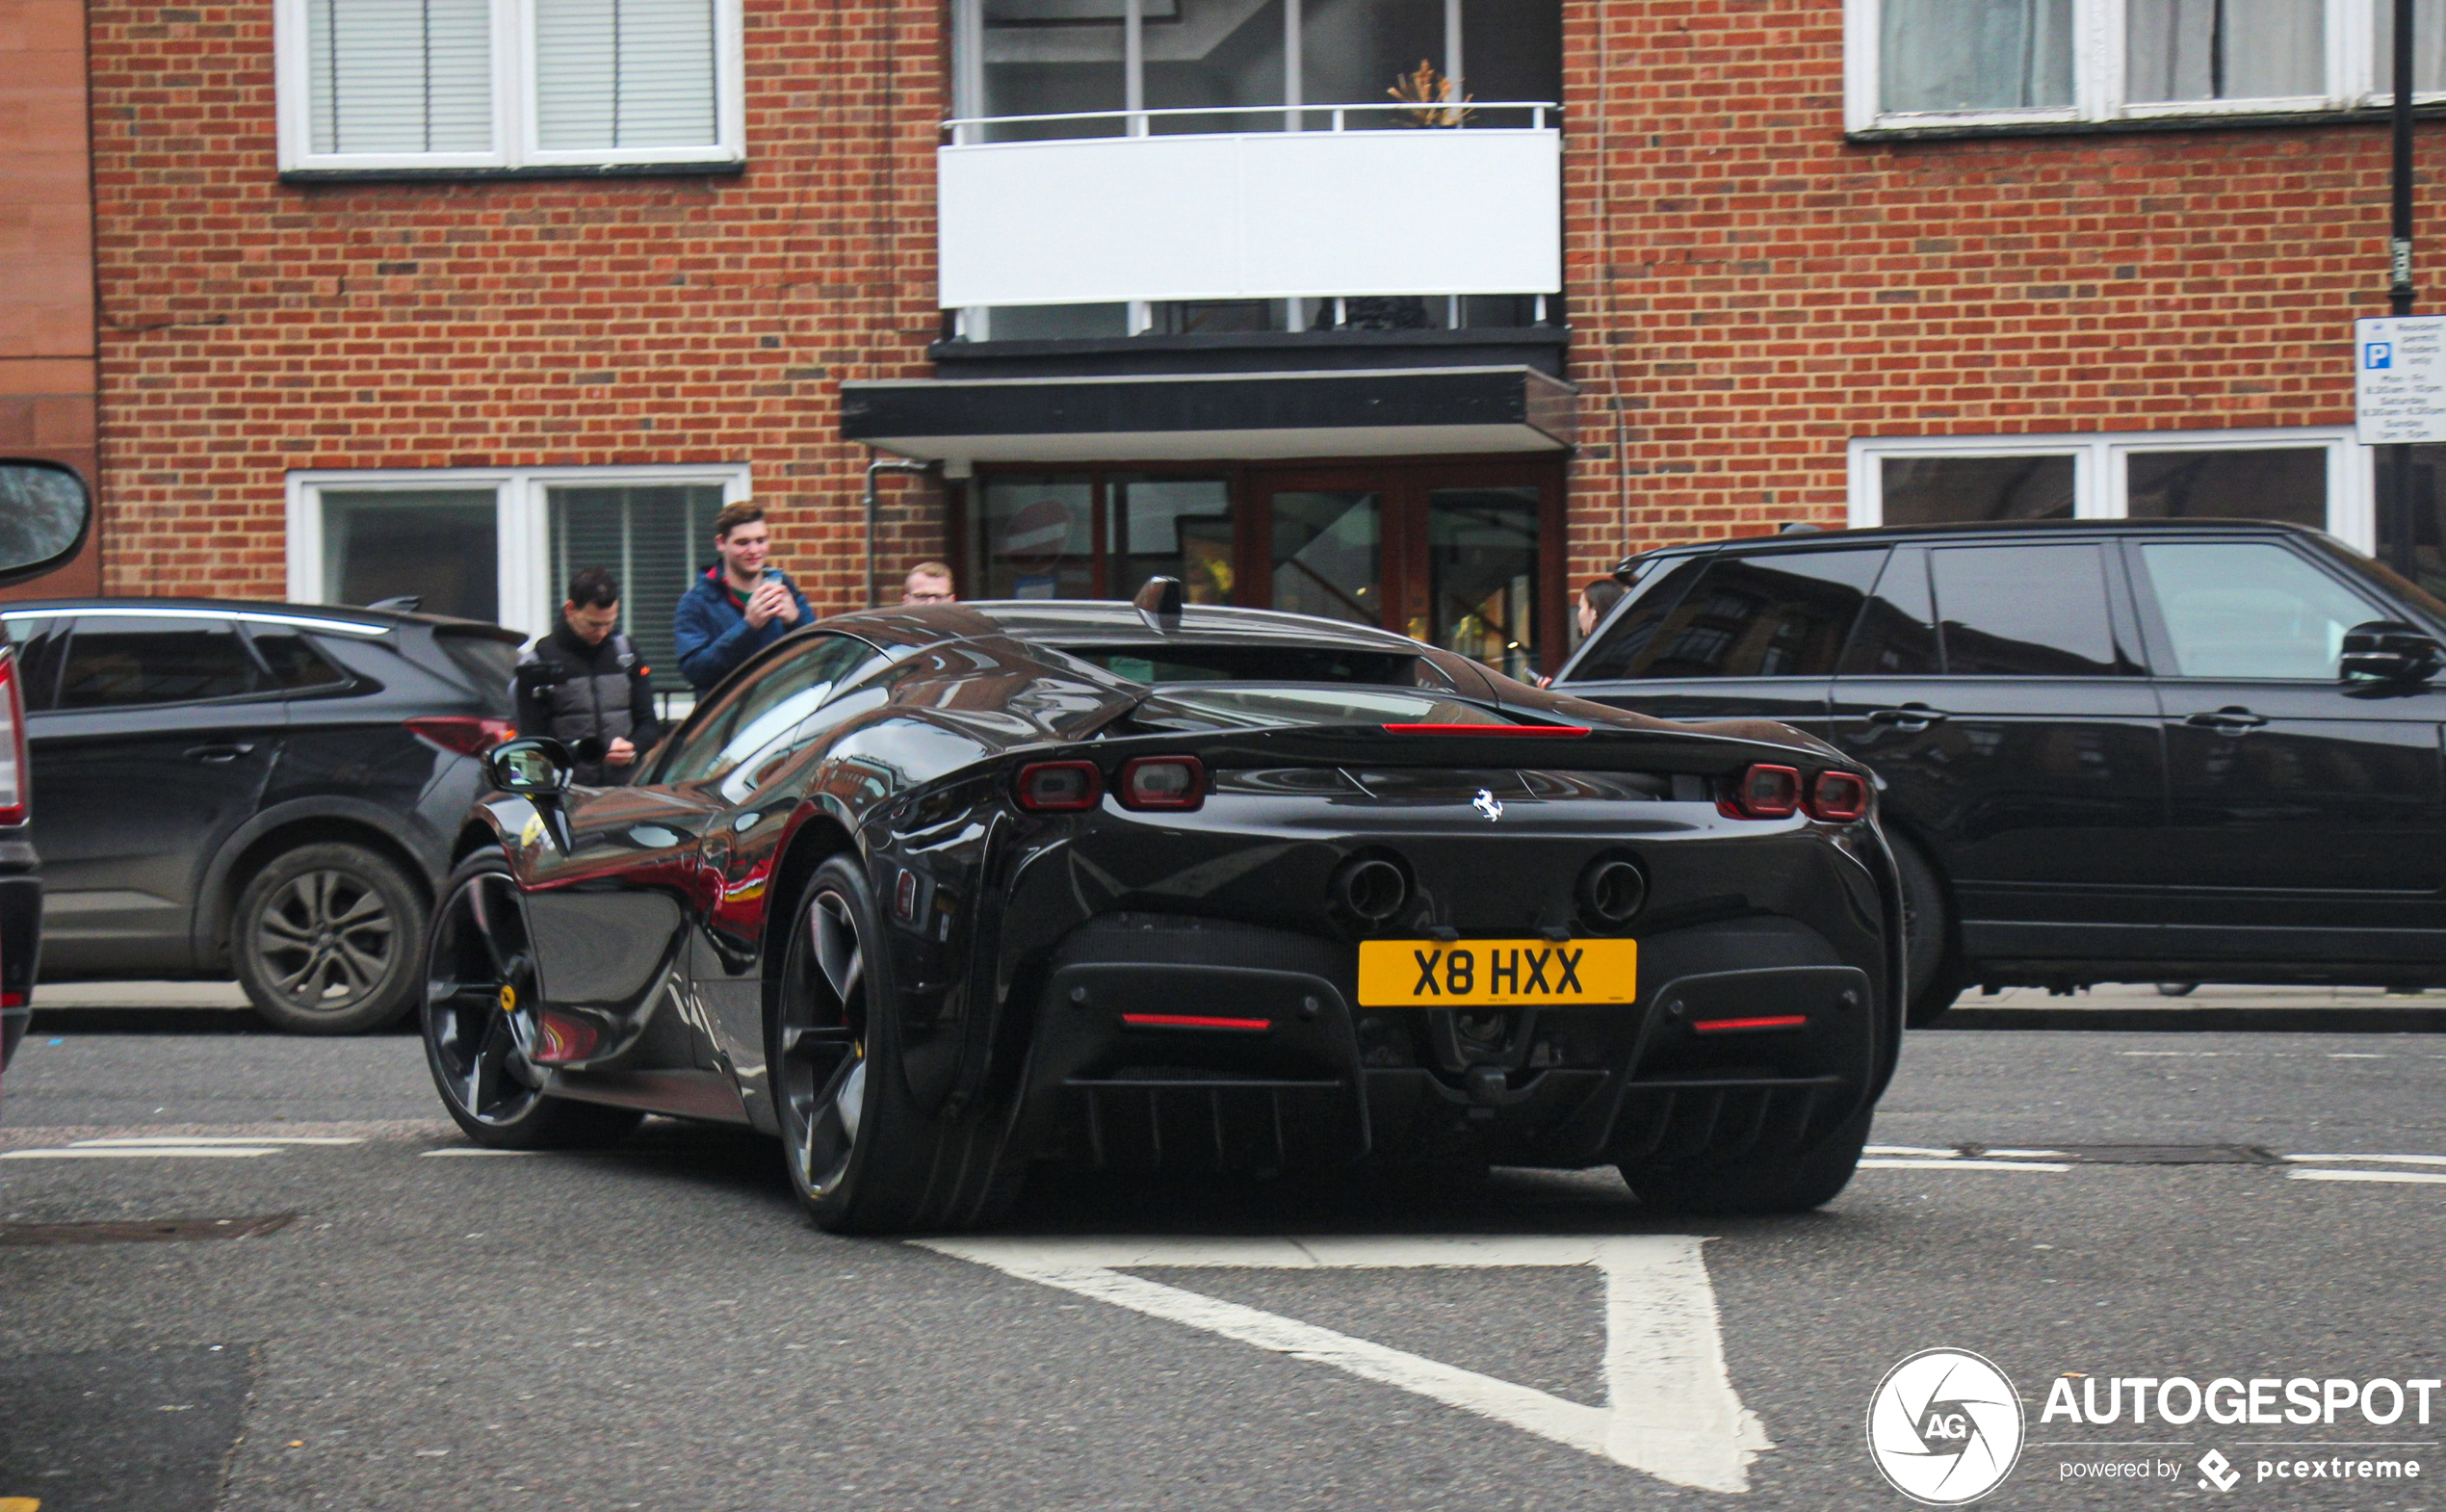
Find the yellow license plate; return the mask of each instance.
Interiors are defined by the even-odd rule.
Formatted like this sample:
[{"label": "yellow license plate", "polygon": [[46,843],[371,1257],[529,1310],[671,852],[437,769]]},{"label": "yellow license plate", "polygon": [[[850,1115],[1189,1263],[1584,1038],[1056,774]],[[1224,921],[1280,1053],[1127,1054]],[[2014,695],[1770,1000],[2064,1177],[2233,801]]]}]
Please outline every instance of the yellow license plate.
[{"label": "yellow license plate", "polygon": [[1637,942],[1629,939],[1582,939],[1561,944],[1542,939],[1474,939],[1447,943],[1429,940],[1370,940],[1360,944],[1358,996],[1361,1006],[1478,1006],[1629,1004],[1635,1001]]}]

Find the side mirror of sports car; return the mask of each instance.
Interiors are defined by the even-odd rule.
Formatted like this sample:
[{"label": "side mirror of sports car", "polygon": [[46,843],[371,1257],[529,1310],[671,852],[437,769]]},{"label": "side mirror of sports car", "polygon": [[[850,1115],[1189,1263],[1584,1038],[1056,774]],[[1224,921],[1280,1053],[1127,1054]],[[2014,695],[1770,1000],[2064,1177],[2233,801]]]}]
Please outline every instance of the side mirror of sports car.
[{"label": "side mirror of sports car", "polygon": [[545,738],[525,738],[509,741],[485,755],[486,770],[494,787],[504,792],[529,797],[556,797],[569,788],[574,773],[571,753],[558,741]]}]

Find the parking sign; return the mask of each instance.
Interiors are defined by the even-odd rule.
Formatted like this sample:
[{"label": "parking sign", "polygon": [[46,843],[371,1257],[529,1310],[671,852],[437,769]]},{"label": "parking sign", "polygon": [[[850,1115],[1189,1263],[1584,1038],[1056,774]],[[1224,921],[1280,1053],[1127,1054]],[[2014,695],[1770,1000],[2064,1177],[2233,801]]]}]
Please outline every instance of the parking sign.
[{"label": "parking sign", "polygon": [[2355,389],[2357,440],[2366,445],[2446,442],[2446,317],[2359,319],[2355,324]]}]

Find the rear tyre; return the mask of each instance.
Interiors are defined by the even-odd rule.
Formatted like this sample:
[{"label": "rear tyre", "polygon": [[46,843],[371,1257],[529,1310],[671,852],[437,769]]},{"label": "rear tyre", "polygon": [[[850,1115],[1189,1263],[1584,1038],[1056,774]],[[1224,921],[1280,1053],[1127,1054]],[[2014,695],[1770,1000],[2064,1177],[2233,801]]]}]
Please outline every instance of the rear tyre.
[{"label": "rear tyre", "polygon": [[1946,894],[1933,868],[1907,840],[1888,838],[1903,899],[1908,1028],[1924,1028],[1939,1020],[1961,993],[1962,984],[1952,946]]},{"label": "rear tyre", "polygon": [[871,889],[854,858],[836,856],[817,869],[788,921],[777,1004],[769,1028],[768,1065],[789,1179],[815,1224],[837,1234],[961,1229],[993,1222],[1016,1201],[1022,1169],[1002,1157],[1000,1120],[981,1116],[962,1122],[936,1117],[918,1107],[903,1073],[901,1025],[884,1005],[897,1002],[890,953]]},{"label": "rear tyre", "polygon": [[1810,1211],[1833,1199],[1849,1183],[1861,1157],[1874,1112],[1873,1105],[1861,1108],[1816,1145],[1796,1154],[1771,1159],[1619,1167],[1627,1185],[1646,1207],[1660,1213],[1710,1216],[1771,1215]]},{"label": "rear tyre", "polygon": [[563,1148],[612,1142],[635,1130],[642,1113],[544,1095],[545,1073],[528,1058],[533,1039],[536,972],[514,879],[499,852],[485,852],[461,865],[447,883],[425,957],[422,1030],[428,1063],[447,1111],[472,1141],[484,1147],[506,1149]]},{"label": "rear tyre", "polygon": [[320,1034],[356,1033],[382,1028],[403,1016],[415,1000],[427,907],[421,892],[392,861],[365,847],[340,841],[306,845],[278,855],[257,873],[241,893],[231,923],[231,953],[236,975],[261,1018],[286,1032]]}]

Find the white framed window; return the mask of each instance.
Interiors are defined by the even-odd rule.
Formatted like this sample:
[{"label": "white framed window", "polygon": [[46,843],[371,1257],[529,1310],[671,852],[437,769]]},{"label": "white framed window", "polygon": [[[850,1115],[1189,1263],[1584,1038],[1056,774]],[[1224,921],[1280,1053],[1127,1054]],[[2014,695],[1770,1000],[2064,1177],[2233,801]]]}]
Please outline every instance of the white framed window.
[{"label": "white framed window", "polygon": [[274,0],[280,165],[283,171],[572,168],[733,163],[744,158],[741,0]]},{"label": "white framed window", "polygon": [[365,604],[414,596],[426,612],[494,621],[534,638],[552,629],[569,575],[580,567],[608,566],[622,582],[622,625],[664,683],[684,690],[670,647],[670,613],[712,558],[712,519],[724,505],[750,497],[752,481],[747,464],[491,470],[437,469],[297,471],[287,477],[287,597],[296,604]]},{"label": "white framed window", "polygon": [[[2392,0],[1846,0],[1846,128],[1852,132],[2344,110],[2383,104],[2391,99]],[[2417,0],[2415,91],[2429,96],[2446,89],[2446,0]]]},{"label": "white framed window", "polygon": [[1849,442],[1848,523],[1854,527],[2046,518],[2242,518],[2281,520],[2327,531],[2366,553],[2376,546],[2373,476],[2368,450],[2356,444],[2350,426],[2005,436],[1862,437]]}]

